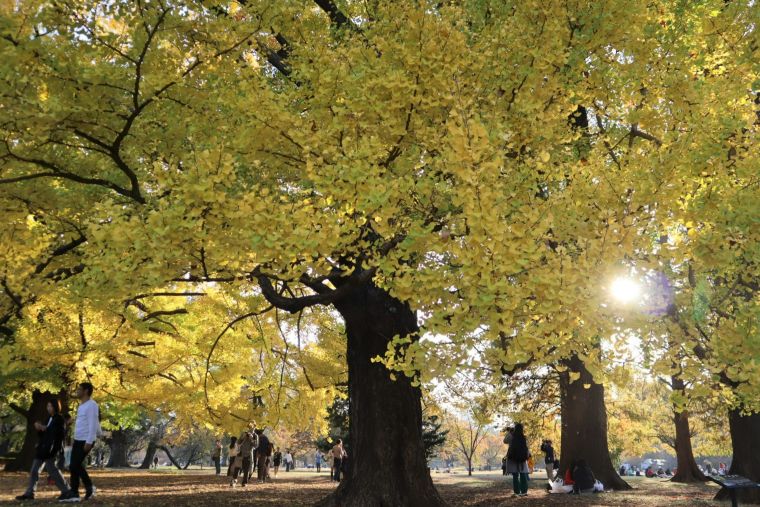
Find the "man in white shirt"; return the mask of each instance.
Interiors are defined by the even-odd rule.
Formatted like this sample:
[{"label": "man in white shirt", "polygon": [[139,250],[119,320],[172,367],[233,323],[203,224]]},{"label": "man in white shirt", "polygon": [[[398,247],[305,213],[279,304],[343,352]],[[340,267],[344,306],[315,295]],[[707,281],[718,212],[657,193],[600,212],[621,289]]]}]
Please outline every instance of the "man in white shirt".
[{"label": "man in white shirt", "polygon": [[293,467],[293,459],[292,455],[288,449],[286,453],[283,458],[285,462],[286,466],[286,472],[292,471]]},{"label": "man in white shirt", "polygon": [[85,468],[85,460],[92,448],[100,430],[99,415],[99,408],[96,402],[92,399],[93,385],[87,381],[78,385],[77,396],[81,401],[77,411],[70,467],[70,493],[68,497],[59,501],[63,503],[75,503],[80,501],[78,488],[80,480],[85,484],[85,500],[93,497],[96,491]]}]

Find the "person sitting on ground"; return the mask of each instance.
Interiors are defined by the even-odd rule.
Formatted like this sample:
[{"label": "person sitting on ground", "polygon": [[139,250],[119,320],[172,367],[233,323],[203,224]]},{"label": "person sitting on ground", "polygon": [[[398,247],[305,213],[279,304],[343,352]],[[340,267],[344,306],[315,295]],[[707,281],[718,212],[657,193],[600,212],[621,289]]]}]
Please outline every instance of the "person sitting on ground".
[{"label": "person sitting on ground", "polygon": [[648,478],[653,478],[655,474],[651,466],[650,466],[646,468],[645,472],[645,476]]},{"label": "person sitting on ground", "polygon": [[573,471],[575,463],[571,462],[571,465],[566,469],[565,474],[563,480],[564,481],[564,485],[569,486],[573,486],[574,484],[573,475]]},{"label": "person sitting on ground", "polygon": [[594,491],[594,486],[596,481],[593,472],[584,459],[579,459],[576,463],[572,476],[574,481],[574,493],[589,493]]}]

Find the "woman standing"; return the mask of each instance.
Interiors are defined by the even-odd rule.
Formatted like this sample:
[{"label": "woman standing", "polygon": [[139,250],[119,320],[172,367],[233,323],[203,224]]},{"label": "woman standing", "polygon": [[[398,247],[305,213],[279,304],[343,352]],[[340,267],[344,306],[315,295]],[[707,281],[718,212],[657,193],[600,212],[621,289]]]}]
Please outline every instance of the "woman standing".
[{"label": "woman standing", "polygon": [[530,455],[522,423],[516,423],[507,454],[507,473],[511,473],[513,478],[513,488],[514,492],[513,497],[518,497],[527,496],[529,467],[528,466],[528,459]]}]

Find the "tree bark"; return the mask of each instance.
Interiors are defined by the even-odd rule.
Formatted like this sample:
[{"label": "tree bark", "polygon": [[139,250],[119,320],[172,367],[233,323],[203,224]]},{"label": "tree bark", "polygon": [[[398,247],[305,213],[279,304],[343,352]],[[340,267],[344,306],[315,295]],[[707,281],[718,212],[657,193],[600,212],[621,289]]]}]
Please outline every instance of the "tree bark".
[{"label": "tree bark", "polygon": [[[607,417],[604,396],[604,386],[594,382],[591,374],[577,355],[563,361],[568,370],[560,373],[561,421],[561,445],[560,476],[579,459],[584,459],[591,468],[595,476],[604,485],[605,489],[624,490],[630,489],[629,485],[619,476],[612,463],[609,452],[607,434]],[[580,378],[570,383],[570,372],[580,373]]]},{"label": "tree bark", "polygon": [[350,439],[347,448],[349,466],[344,479],[334,493],[320,502],[321,506],[358,506],[433,507],[446,505],[435,488],[427,468],[422,435],[421,391],[404,374],[396,374],[396,380],[392,379],[388,370],[383,365],[371,362],[374,357],[384,355],[388,344],[395,335],[416,337],[419,330],[415,313],[411,309],[371,283],[364,283],[334,303],[345,321],[347,336],[347,350],[349,381],[349,415]]},{"label": "tree bark", "polygon": [[152,465],[154,457],[158,449],[156,441],[150,440],[147,447],[145,456],[139,468],[142,469],[149,469]]},{"label": "tree bark", "polygon": [[68,406],[66,393],[62,391],[58,394],[47,392],[42,392],[35,390],[32,394],[32,402],[28,410],[21,410],[17,408],[16,411],[22,414],[26,419],[26,431],[24,441],[21,449],[15,459],[6,464],[4,471],[26,471],[30,470],[35,454],[36,446],[38,442],[38,436],[37,431],[34,427],[34,422],[40,422],[47,423],[49,416],[47,409],[47,404],[49,401],[60,400],[65,412]]},{"label": "tree bark", "polygon": [[[675,439],[675,448],[677,460],[677,469],[676,473],[671,480],[675,482],[687,483],[698,482],[705,482],[707,479],[699,469],[693,454],[689,421],[689,414],[687,410],[679,412],[675,411],[676,407],[674,407]],[[683,391],[685,387],[683,380],[678,376],[671,377],[671,386],[673,390]]]},{"label": "tree bark", "polygon": [[111,432],[111,437],[107,440],[110,450],[110,454],[108,462],[106,466],[109,468],[129,468],[128,454],[129,444],[129,436],[127,430],[119,429]]},{"label": "tree bark", "polygon": [[[729,421],[733,455],[729,474],[744,476],[756,482],[760,482],[760,434],[760,413],[754,413],[747,415],[741,415],[741,408],[729,411]],[[760,489],[756,488],[735,490],[740,504],[760,504]],[[729,491],[723,487],[716,496],[716,500],[725,500],[730,498]]]},{"label": "tree bark", "polygon": [[170,461],[178,470],[182,470],[182,467],[173,456],[167,446],[162,445],[158,445],[157,448],[161,450],[166,454]]}]

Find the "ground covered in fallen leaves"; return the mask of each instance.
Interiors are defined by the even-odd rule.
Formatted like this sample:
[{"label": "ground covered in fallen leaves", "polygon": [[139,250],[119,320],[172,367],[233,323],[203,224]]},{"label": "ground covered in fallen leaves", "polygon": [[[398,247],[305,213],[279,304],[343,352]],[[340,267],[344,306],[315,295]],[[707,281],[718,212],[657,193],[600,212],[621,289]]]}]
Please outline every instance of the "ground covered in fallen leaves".
[{"label": "ground covered in fallen leaves", "polygon": [[[98,491],[98,497],[87,504],[109,506],[234,506],[238,505],[269,506],[310,506],[335,488],[335,483],[329,481],[328,474],[297,470],[289,473],[283,472],[271,483],[232,488],[225,477],[217,477],[206,470],[179,471],[166,469],[150,471],[132,469],[97,471],[90,472]],[[433,478],[443,497],[453,506],[475,506],[479,507],[517,505],[534,506],[552,505],[571,506],[603,506],[698,507],[727,505],[711,500],[718,488],[712,485],[681,485],[658,479],[628,478],[634,489],[626,492],[613,492],[590,495],[548,495],[544,490],[547,481],[539,479],[531,481],[529,496],[525,498],[511,498],[511,482],[498,473],[478,473],[469,478],[464,473],[452,474],[433,473]],[[20,473],[0,473],[0,504],[15,504],[14,497],[23,492],[28,476]],[[55,487],[46,485],[46,475],[42,474],[35,504],[52,503],[59,494]]]}]

